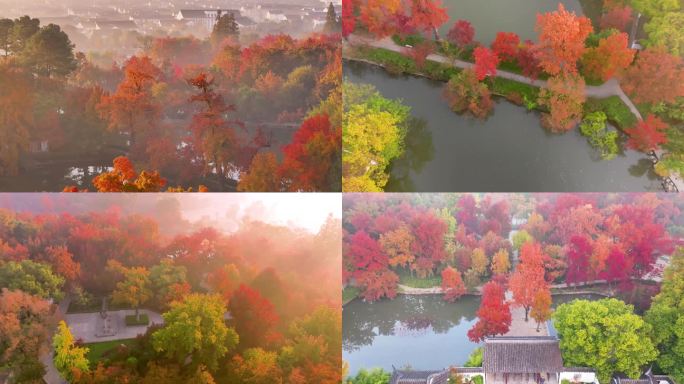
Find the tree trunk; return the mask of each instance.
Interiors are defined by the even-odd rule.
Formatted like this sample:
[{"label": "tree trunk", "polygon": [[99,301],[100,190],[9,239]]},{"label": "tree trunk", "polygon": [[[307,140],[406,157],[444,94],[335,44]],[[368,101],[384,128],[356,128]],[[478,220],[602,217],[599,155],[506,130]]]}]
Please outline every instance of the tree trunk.
[{"label": "tree trunk", "polygon": [[436,41],[440,41],[440,38],[437,28],[433,27],[433,31],[434,37]]},{"label": "tree trunk", "polygon": [[525,312],[525,322],[528,322],[528,315],[530,308],[529,306],[524,306]]},{"label": "tree trunk", "polygon": [[536,331],[539,332],[540,330],[540,322],[537,322],[537,326]]}]

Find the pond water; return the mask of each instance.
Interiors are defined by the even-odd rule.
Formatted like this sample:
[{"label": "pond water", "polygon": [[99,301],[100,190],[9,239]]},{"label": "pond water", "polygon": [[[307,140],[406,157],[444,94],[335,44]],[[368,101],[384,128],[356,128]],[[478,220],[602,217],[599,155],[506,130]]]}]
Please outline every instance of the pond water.
[{"label": "pond water", "polygon": [[[374,303],[367,303],[357,298],[343,308],[343,358],[349,365],[349,374],[354,375],[362,368],[368,369],[379,367],[391,373],[393,365],[398,369],[408,366],[416,370],[435,370],[465,363],[469,355],[479,344],[471,342],[467,337],[467,332],[477,320],[475,314],[479,306],[480,297],[464,296],[454,303],[444,302],[441,295],[399,295],[393,300],[384,300]],[[554,297],[554,305],[578,298],[583,298],[595,300],[602,297],[595,295],[564,295]]]},{"label": "pond water", "polygon": [[83,188],[93,189],[92,180],[98,174],[112,170],[110,158],[108,161],[97,164],[74,162],[73,165],[54,164],[33,168],[29,171],[17,176],[7,177],[0,177],[0,191],[9,192],[58,192],[67,186],[76,186]]},{"label": "pond water", "polygon": [[344,66],[345,81],[372,84],[387,98],[399,99],[412,108],[412,113],[416,120],[407,137],[406,154],[392,164],[387,191],[459,192],[503,192],[507,191],[530,192],[573,192],[590,191],[594,192],[643,191],[663,191],[648,159],[639,152],[626,150],[613,160],[603,161],[577,129],[563,134],[553,134],[541,127],[539,114],[503,100],[498,100],[491,115],[485,121],[453,113],[441,96],[444,83],[411,76],[393,76],[377,66],[347,61]]},{"label": "pond water", "polygon": [[537,35],[534,30],[536,19],[536,14],[556,10],[559,3],[563,3],[566,9],[579,15],[583,14],[579,0],[447,0],[443,0],[443,4],[447,7],[450,20],[441,28],[440,33],[446,34],[456,20],[462,19],[470,21],[476,31],[475,39],[487,45],[495,39],[496,33],[500,31],[517,33],[523,41],[527,39],[536,40]]}]

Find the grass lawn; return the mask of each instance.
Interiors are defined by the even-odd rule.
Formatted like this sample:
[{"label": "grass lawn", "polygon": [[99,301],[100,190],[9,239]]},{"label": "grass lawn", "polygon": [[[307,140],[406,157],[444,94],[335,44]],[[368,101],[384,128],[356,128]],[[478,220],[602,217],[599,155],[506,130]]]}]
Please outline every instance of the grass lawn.
[{"label": "grass lawn", "polygon": [[602,111],[606,114],[608,121],[615,125],[622,130],[629,128],[635,125],[637,120],[628,107],[622,101],[618,96],[610,96],[612,97],[601,99],[589,98],[585,104],[584,108],[586,114],[597,111]]},{"label": "grass lawn", "polygon": [[344,305],[351,301],[359,295],[360,289],[357,287],[347,286],[347,287],[343,289],[342,295],[343,305]]},{"label": "grass lawn", "polygon": [[414,288],[430,288],[434,287],[441,286],[442,281],[441,276],[434,276],[426,278],[419,278],[411,275],[407,272],[398,272],[398,274],[400,279],[399,283]]},{"label": "grass lawn", "polygon": [[132,315],[126,315],[125,320],[126,326],[133,326],[148,325],[149,323],[149,319],[147,314],[141,313],[143,314],[139,314],[138,319],[134,314]]},{"label": "grass lawn", "polygon": [[122,344],[128,346],[132,345],[135,339],[127,339],[123,340],[108,341],[96,343],[85,344],[85,347],[89,348],[89,352],[85,356],[94,367],[102,358],[105,353],[117,347]]}]

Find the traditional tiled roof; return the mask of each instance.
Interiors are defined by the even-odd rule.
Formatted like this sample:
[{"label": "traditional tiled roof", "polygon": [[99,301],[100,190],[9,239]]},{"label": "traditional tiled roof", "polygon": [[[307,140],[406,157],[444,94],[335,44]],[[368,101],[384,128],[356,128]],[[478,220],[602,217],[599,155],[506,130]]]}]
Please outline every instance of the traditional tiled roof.
[{"label": "traditional tiled roof", "polygon": [[453,369],[458,373],[482,373],[484,372],[482,367],[454,367]]},{"label": "traditional tiled roof", "polygon": [[448,384],[449,370],[437,371],[405,371],[395,370],[390,379],[389,384]]},{"label": "traditional tiled roof", "polygon": [[483,355],[483,368],[486,373],[528,373],[551,372],[560,372],[563,368],[563,364],[558,339],[554,337],[496,337],[485,339],[485,343]]}]

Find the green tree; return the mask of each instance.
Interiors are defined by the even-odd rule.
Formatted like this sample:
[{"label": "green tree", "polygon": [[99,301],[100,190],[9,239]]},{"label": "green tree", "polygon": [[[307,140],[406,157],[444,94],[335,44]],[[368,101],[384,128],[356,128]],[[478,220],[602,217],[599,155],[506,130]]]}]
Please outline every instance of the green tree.
[{"label": "green tree", "polygon": [[676,382],[684,382],[684,248],[678,248],[672,257],[670,265],[665,270],[660,293],[654,298],[650,308],[645,315],[645,319],[653,328],[653,338],[660,352],[657,363],[663,370],[674,378]]},{"label": "green tree", "polygon": [[116,284],[116,288],[112,294],[113,303],[128,305],[135,309],[136,320],[139,320],[139,307],[147,302],[152,296],[152,292],[150,288],[150,284],[149,271],[143,267],[135,267],[131,268],[122,268],[124,279]]},{"label": "green tree", "polygon": [[73,50],[74,46],[69,39],[68,35],[61,30],[60,27],[54,24],[49,24],[30,37],[20,55],[20,59],[23,64],[31,68],[37,73],[49,77],[53,75],[61,76],[65,76],[75,70],[77,66]]},{"label": "green tree", "polygon": [[631,4],[636,10],[645,14],[650,17],[656,17],[663,14],[667,12],[673,12],[679,10],[681,6],[679,0],[631,0]]},{"label": "green tree", "polygon": [[0,288],[7,288],[11,290],[20,290],[29,294],[41,297],[47,299],[51,298],[57,300],[61,300],[63,293],[61,289],[65,282],[64,278],[53,273],[52,269],[49,265],[28,260],[24,260],[20,262],[11,261],[0,265]]},{"label": "green tree", "polygon": [[174,289],[179,286],[187,284],[187,269],[183,266],[177,266],[170,260],[163,260],[161,263],[150,268],[149,278],[150,286],[153,295],[154,303],[157,308],[167,308],[174,296]]},{"label": "green tree", "polygon": [[181,302],[173,302],[170,310],[163,314],[165,326],[152,335],[154,349],[158,352],[164,352],[167,357],[175,359],[180,364],[184,364],[185,360],[190,356],[193,365],[204,365],[212,369],[217,368],[219,360],[238,345],[238,335],[233,329],[226,326],[224,318],[226,308],[223,299],[218,295],[196,294],[190,294]]},{"label": "green tree", "polygon": [[580,130],[583,135],[587,137],[591,145],[599,150],[603,159],[608,160],[617,156],[619,149],[617,141],[618,139],[618,133],[614,130],[609,130],[606,124],[607,120],[606,114],[602,111],[597,111],[586,115],[580,126]]},{"label": "green tree", "polygon": [[389,372],[387,372],[380,368],[376,368],[369,371],[363,369],[359,370],[355,377],[351,377],[346,379],[345,384],[381,384],[388,383],[391,376]]},{"label": "green tree", "polygon": [[348,192],[375,191],[382,191],[389,179],[386,170],[392,160],[398,158],[404,151],[404,141],[408,127],[407,123],[410,115],[410,109],[398,101],[386,99],[379,94],[375,88],[369,85],[357,85],[345,81],[344,86],[344,103],[345,111],[343,123],[343,190]]},{"label": "green tree", "polygon": [[522,245],[529,241],[533,241],[535,239],[525,230],[519,230],[512,236],[512,240],[513,248],[518,251],[519,251]]},{"label": "green tree", "polygon": [[4,56],[8,56],[10,51],[11,39],[11,33],[14,23],[11,19],[5,19],[0,19],[0,50],[4,50],[3,51]]},{"label": "green tree", "polygon": [[339,32],[341,28],[341,24],[339,18],[338,18],[334,7],[331,1],[327,10],[326,21],[324,27],[324,32],[330,33],[335,32]]},{"label": "green tree", "polygon": [[634,379],[639,377],[644,366],[657,358],[657,351],[650,338],[651,326],[633,312],[633,307],[617,299],[604,299],[598,301],[576,300],[559,306],[553,316],[554,325],[558,332],[563,359],[566,365],[575,366],[587,366],[596,369],[600,383],[608,383],[614,373],[621,372]]},{"label": "green tree", "polygon": [[23,16],[14,20],[13,26],[10,32],[10,49],[13,54],[21,53],[30,38],[40,30],[40,20],[31,18],[28,16]]},{"label": "green tree", "polygon": [[217,44],[223,42],[225,39],[231,37],[236,39],[239,35],[239,26],[236,21],[233,13],[230,12],[220,17],[217,22],[214,26],[211,37],[212,41]]},{"label": "green tree", "polygon": [[468,359],[464,365],[466,367],[481,367],[483,362],[483,349],[482,347],[478,347],[469,355]]},{"label": "green tree", "polygon": [[661,16],[655,17],[644,26],[644,30],[649,34],[645,44],[649,47],[664,46],[668,51],[674,55],[680,56],[684,56],[684,13],[680,12],[670,12]]},{"label": "green tree", "polygon": [[64,321],[60,321],[58,327],[57,333],[53,337],[54,359],[54,365],[62,377],[69,382],[73,381],[74,371],[79,371],[84,373],[89,372],[89,364],[86,355],[90,349],[82,347],[77,347],[74,342],[74,338],[68,326]]}]

